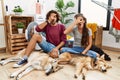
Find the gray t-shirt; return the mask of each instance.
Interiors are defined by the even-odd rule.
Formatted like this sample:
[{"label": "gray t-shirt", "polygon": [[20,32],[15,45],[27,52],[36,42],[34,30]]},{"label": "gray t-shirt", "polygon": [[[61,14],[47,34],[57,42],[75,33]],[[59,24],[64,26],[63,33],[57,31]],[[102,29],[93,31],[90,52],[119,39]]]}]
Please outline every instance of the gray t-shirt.
[{"label": "gray t-shirt", "polygon": [[[73,33],[74,39],[73,46],[77,46],[81,47],[81,43],[82,35],[80,32],[79,34],[78,27],[76,27],[73,29]],[[90,37],[92,34],[92,32],[90,28],[88,29],[89,31],[88,33]]]}]

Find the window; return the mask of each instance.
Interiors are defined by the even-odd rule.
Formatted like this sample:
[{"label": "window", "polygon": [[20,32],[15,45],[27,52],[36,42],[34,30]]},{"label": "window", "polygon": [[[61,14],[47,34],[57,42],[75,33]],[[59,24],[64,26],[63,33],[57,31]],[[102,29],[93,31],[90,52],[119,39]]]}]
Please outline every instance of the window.
[{"label": "window", "polygon": [[[98,23],[96,24],[101,25],[105,28],[104,29],[108,30],[109,29],[110,17],[110,12],[106,9],[104,7],[100,6],[93,2],[92,1],[92,0],[78,0],[80,1],[80,5],[79,5],[78,10],[79,8],[81,9],[77,11],[79,11],[84,14],[87,19],[87,22],[90,23]],[[111,0],[94,0],[95,1],[103,2],[104,3],[108,5],[111,5]]]}]

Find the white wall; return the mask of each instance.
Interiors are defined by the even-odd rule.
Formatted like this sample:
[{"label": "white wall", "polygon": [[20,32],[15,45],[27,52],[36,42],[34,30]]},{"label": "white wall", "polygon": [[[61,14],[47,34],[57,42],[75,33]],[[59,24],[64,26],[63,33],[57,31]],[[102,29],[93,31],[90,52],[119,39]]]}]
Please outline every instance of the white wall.
[{"label": "white wall", "polygon": [[[34,14],[35,14],[35,12],[36,8],[35,10],[36,5],[35,5],[37,1],[38,0],[11,0],[13,1],[9,0],[4,0],[4,5],[8,5],[9,13],[10,14],[14,14],[12,11],[14,7],[15,6],[20,5],[24,10],[23,14],[28,14],[26,15],[31,14],[29,15]],[[58,0],[39,0],[42,5],[43,13],[46,13],[44,15],[50,10],[55,9],[55,2]],[[76,4],[74,9],[70,9],[72,10],[76,12],[77,12],[77,7],[78,7]],[[73,0],[71,1],[76,2],[74,3],[79,4],[77,2],[79,1]],[[71,0],[65,0],[66,2]]]},{"label": "white wall", "polygon": [[[37,0],[3,0],[4,2],[4,7],[5,9],[7,4],[8,8],[8,14],[13,14],[14,14],[12,10],[14,9],[14,6],[16,6],[20,5],[23,9],[24,11],[22,15],[35,15],[36,9],[36,4]],[[42,14],[45,19],[45,17],[46,13],[50,10],[55,9],[55,2],[58,0],[39,0],[42,5],[42,13],[44,14]],[[74,8],[71,9],[71,8],[67,11],[71,11],[71,10],[77,13],[78,11],[78,0],[71,0],[76,4]],[[5,46],[5,39],[3,34],[2,37],[1,35],[0,38],[0,48],[3,46]],[[0,34],[2,34],[4,33],[4,28],[2,27],[0,27]],[[71,1],[69,0],[65,0],[65,4],[67,1]],[[5,14],[7,14],[6,12],[5,10]]]},{"label": "white wall", "polygon": [[[13,11],[14,6],[19,5],[24,9],[24,10],[23,14],[32,15],[36,14],[35,13],[35,4],[37,0],[4,0],[4,5],[8,5],[9,13],[9,14],[13,14],[12,9]],[[115,38],[111,35],[107,32],[109,31],[104,31],[103,34],[103,44],[102,42],[103,46],[108,46],[118,48],[120,48],[120,42],[118,43],[115,42]],[[40,0],[40,3],[45,3],[43,4],[44,12],[43,10],[44,16],[49,10],[54,9],[55,9],[55,5],[54,5],[56,1],[57,0]],[[76,4],[74,9],[70,9],[70,11],[75,11],[77,14],[78,8],[78,0],[71,0],[75,2],[75,4]],[[119,3],[120,4],[120,2],[120,1],[116,0],[112,0],[113,2],[113,6],[115,2],[115,4],[118,4],[118,1]],[[120,7],[120,5],[119,5],[116,5],[118,6],[116,7]],[[70,1],[68,0],[63,0],[66,1]],[[88,5],[90,4],[85,4]],[[98,6],[97,4],[96,6]]]},{"label": "white wall", "polygon": [[4,27],[2,26],[0,26],[0,35],[1,33],[0,38],[0,48],[6,47],[5,46],[5,38],[4,31]]},{"label": "white wall", "polygon": [[[100,6],[96,4],[90,0],[82,0],[81,3],[81,13],[83,13],[87,19],[88,24],[89,23],[93,23],[93,22],[98,24],[99,25],[103,25],[101,26],[106,27],[106,23],[107,17],[106,18],[107,14],[107,10]],[[95,0],[97,1],[104,2],[106,5],[108,2],[108,0]]]},{"label": "white wall", "polygon": [[117,48],[120,48],[120,40],[117,44],[116,41],[115,37],[108,33],[110,32],[106,31],[103,31],[103,40],[102,45],[105,46]]}]

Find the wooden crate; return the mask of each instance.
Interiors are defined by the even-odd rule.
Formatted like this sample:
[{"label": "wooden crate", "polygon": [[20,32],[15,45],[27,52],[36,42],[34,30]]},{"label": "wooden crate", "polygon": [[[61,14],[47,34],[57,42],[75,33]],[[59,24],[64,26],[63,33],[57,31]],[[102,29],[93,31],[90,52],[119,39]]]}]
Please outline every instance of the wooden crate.
[{"label": "wooden crate", "polygon": [[[24,48],[26,48],[26,47],[28,43],[26,39],[25,38],[25,29],[27,28],[28,24],[34,20],[34,17],[32,16],[22,16],[8,15],[9,16],[5,16],[5,23],[6,31],[6,35],[7,43],[6,41],[7,47],[6,46],[7,50],[6,51],[11,54],[15,54],[20,50]],[[17,21],[18,22],[22,22],[25,26],[24,30],[23,28],[23,33],[22,34],[18,34],[18,30],[16,26]]]},{"label": "wooden crate", "polygon": [[10,53],[15,54],[20,50],[22,50],[24,47],[25,49],[28,43],[26,39],[25,38],[25,34],[14,34],[10,36],[7,37],[10,38],[8,42],[8,51],[9,49]]},{"label": "wooden crate", "polygon": [[102,39],[103,31],[103,27],[102,26],[98,26],[97,29],[97,31],[93,34],[95,34],[95,38],[93,40],[93,44],[100,48],[102,48]]}]

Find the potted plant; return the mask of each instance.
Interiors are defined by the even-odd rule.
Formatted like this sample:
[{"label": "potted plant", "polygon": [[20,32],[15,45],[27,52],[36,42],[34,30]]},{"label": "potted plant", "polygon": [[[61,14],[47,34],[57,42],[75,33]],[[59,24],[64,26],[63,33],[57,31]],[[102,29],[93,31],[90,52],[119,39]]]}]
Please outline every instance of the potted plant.
[{"label": "potted plant", "polygon": [[75,14],[75,13],[71,11],[69,13],[67,10],[68,8],[73,7],[74,7],[75,3],[74,5],[74,2],[70,1],[68,1],[65,5],[64,0],[57,0],[56,4],[55,5],[56,9],[59,13],[61,17],[60,22],[66,25],[66,24],[71,23],[69,22],[73,20],[70,18],[68,18],[70,15]]},{"label": "potted plant", "polygon": [[17,15],[21,15],[24,10],[19,6],[15,6],[13,10],[13,12]]},{"label": "potted plant", "polygon": [[16,26],[18,29],[18,33],[23,33],[23,28],[25,27],[24,23],[20,22],[19,22],[15,24],[17,25]]}]

